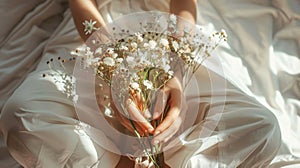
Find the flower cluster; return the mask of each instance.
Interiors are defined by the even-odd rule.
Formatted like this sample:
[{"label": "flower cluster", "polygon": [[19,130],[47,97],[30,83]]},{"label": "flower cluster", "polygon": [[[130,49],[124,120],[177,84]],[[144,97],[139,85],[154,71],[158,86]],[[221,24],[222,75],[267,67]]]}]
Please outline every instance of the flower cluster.
[{"label": "flower cluster", "polygon": [[[164,87],[167,82],[174,77],[178,70],[175,68],[184,64],[183,75],[192,74],[199,68],[205,59],[211,56],[211,52],[223,41],[226,41],[226,35],[225,31],[216,32],[209,35],[203,32],[203,28],[195,26],[180,29],[178,25],[178,19],[175,15],[171,14],[167,21],[167,27],[161,31],[150,30],[146,31],[147,26],[153,27],[153,23],[148,23],[144,25],[140,22],[141,31],[132,33],[128,30],[121,29],[120,33],[121,38],[102,44],[96,45],[97,41],[91,40],[96,47],[91,48],[87,46],[81,47],[70,53],[80,58],[83,68],[90,68],[94,70],[96,77],[106,82],[111,89],[116,92],[109,95],[117,97],[118,102],[113,102],[121,104],[121,112],[128,116],[128,112],[124,106],[128,99],[133,100],[141,112],[149,111],[152,102],[156,94],[155,92]],[[147,155],[154,164],[156,164],[155,153],[159,153],[161,145],[153,147],[156,149],[153,154],[146,148],[144,142],[140,141],[141,145],[147,153]],[[91,20],[83,23],[85,27],[85,33],[89,34],[98,29],[93,26],[97,23]],[[136,130],[136,137],[140,136]],[[132,121],[131,123],[133,128],[135,128]],[[156,122],[156,126],[160,123]],[[112,30],[116,29],[114,26]],[[150,148],[152,149],[151,143]]]},{"label": "flower cluster", "polygon": [[[48,80],[50,80],[54,82],[57,89],[63,93],[75,103],[78,101],[78,96],[76,93],[76,88],[75,82],[76,84],[76,78],[73,77],[73,76],[66,72],[66,67],[65,69],[64,62],[65,64],[67,60],[63,59],[60,58],[62,57],[57,57],[57,61],[59,62],[54,62],[54,59],[52,58],[46,62],[49,67],[49,68],[51,71],[47,73],[43,73],[42,76],[44,78]],[[68,61],[74,61],[75,59],[75,57],[71,57]]]},{"label": "flower cluster", "polygon": [[[116,69],[120,69],[131,73],[129,86],[134,90],[147,89],[159,89],[168,79],[172,78],[174,73],[171,67],[179,58],[184,61],[193,72],[195,71],[217,46],[222,41],[226,41],[226,31],[216,32],[209,36],[204,36],[201,32],[202,28],[199,28],[200,32],[199,31],[194,34],[187,28],[183,31],[183,35],[174,37],[173,35],[176,30],[176,26],[177,20],[175,15],[170,15],[168,28],[169,29],[163,32],[144,32],[142,33],[138,32],[121,39],[115,42],[100,46],[92,52],[89,47],[80,48],[73,52],[73,55],[81,56],[85,67],[91,67],[95,69],[97,76],[106,81],[110,85],[113,77],[117,73]],[[153,77],[152,80],[145,78],[145,75],[149,75],[150,72]],[[156,80],[158,76],[160,80]]]}]

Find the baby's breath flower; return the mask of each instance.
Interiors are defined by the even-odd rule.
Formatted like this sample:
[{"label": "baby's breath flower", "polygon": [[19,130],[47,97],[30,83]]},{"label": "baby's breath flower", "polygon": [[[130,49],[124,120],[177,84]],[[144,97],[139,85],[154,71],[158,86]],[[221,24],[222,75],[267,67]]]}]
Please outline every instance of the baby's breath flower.
[{"label": "baby's breath flower", "polygon": [[143,47],[144,46],[146,48],[150,47],[149,46],[149,43],[144,43]]},{"label": "baby's breath flower", "polygon": [[123,50],[127,51],[128,49],[128,47],[123,45],[119,48],[122,50]]},{"label": "baby's breath flower", "polygon": [[132,42],[131,45],[133,48],[137,48],[137,43],[136,42]]},{"label": "baby's breath flower", "polygon": [[174,74],[174,72],[172,71],[168,71],[168,74],[171,76],[175,75]]},{"label": "baby's breath flower", "polygon": [[76,103],[77,103],[78,99],[79,96],[77,94],[73,96],[73,102]]},{"label": "baby's breath flower", "polygon": [[164,67],[164,71],[167,72],[169,71],[171,67],[169,66],[171,65],[166,64]]},{"label": "baby's breath flower", "polygon": [[136,82],[132,82],[130,85],[131,88],[135,90],[139,90],[139,84]]},{"label": "baby's breath flower", "polygon": [[226,39],[227,38],[227,34],[225,30],[223,28],[221,31],[221,35],[224,36],[222,37]]},{"label": "baby's breath flower", "polygon": [[177,51],[179,49],[179,45],[177,41],[172,41],[172,45],[175,51]]},{"label": "baby's breath flower", "polygon": [[126,60],[129,65],[133,65],[136,64],[134,57],[130,56],[129,55],[126,59]]},{"label": "baby's breath flower", "polygon": [[143,42],[143,39],[142,34],[138,33],[135,33],[136,38],[137,36],[137,41],[139,42]]},{"label": "baby's breath flower", "polygon": [[115,60],[113,58],[109,57],[105,57],[103,60],[103,63],[109,66],[114,66],[115,64]]},{"label": "baby's breath flower", "polygon": [[114,52],[114,48],[108,48],[107,51],[108,54],[113,54]]},{"label": "baby's breath flower", "polygon": [[117,58],[116,61],[118,63],[122,63],[123,62],[123,58]]},{"label": "baby's breath flower", "polygon": [[93,64],[97,64],[100,59],[98,56],[98,58],[88,57],[87,59],[86,57],[85,63],[86,61],[86,65],[84,66],[89,67],[93,65]]},{"label": "baby's breath flower", "polygon": [[133,80],[139,80],[139,75],[138,77],[137,73],[133,73],[131,76]]},{"label": "baby's breath flower", "polygon": [[167,39],[163,38],[160,40],[160,44],[161,44],[165,47],[167,47],[169,43]]},{"label": "baby's breath flower", "polygon": [[150,49],[155,49],[155,48],[157,44],[157,42],[153,40],[151,40],[150,39],[149,44]]},{"label": "baby's breath flower", "polygon": [[100,47],[95,50],[95,54],[100,54],[98,55],[102,54],[102,48]]},{"label": "baby's breath flower", "polygon": [[153,89],[153,85],[151,81],[147,80],[144,80],[143,83],[144,86],[146,86],[146,89],[151,89],[149,90]]},{"label": "baby's breath flower", "polygon": [[84,57],[85,55],[86,48],[84,47],[78,47],[78,49],[77,47],[75,51],[71,51],[71,55],[79,56],[80,57]]},{"label": "baby's breath flower", "polygon": [[176,15],[172,14],[170,16],[170,21],[174,23],[178,22],[177,21]]},{"label": "baby's breath flower", "polygon": [[113,58],[117,58],[118,56],[118,54],[117,53],[113,53],[112,56]]}]

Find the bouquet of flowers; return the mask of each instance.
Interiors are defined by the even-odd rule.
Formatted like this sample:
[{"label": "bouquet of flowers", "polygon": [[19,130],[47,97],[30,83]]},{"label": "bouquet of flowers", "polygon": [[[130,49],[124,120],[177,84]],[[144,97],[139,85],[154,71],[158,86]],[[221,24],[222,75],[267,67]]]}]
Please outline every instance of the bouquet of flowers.
[{"label": "bouquet of flowers", "polygon": [[[128,104],[133,104],[154,128],[158,126],[164,119],[164,112],[159,119],[153,119],[153,107],[156,102],[157,92],[165,87],[168,81],[180,74],[180,76],[187,76],[184,81],[185,85],[190,81],[189,77],[200,67],[204,60],[210,56],[212,51],[223,41],[226,41],[226,34],[224,31],[218,32],[208,35],[202,32],[202,28],[194,26],[191,30],[187,27],[179,28],[179,24],[176,16],[171,13],[166,21],[167,26],[160,31],[153,30],[153,27],[159,26],[157,17],[154,22],[140,23],[140,27],[141,31],[131,33],[129,30],[121,29],[118,33],[114,32],[116,28],[112,27],[113,35],[121,37],[104,44],[100,44],[97,40],[89,39],[93,46],[98,46],[92,48],[88,45],[77,49],[70,54],[79,57],[84,68],[92,68],[97,78],[105,82],[111,88],[111,93],[106,97],[112,100],[117,110],[112,114],[107,115],[116,115],[116,113],[120,113],[128,119],[136,137],[138,138],[141,149],[141,156],[136,159],[141,162],[145,156],[148,162],[148,167],[160,167],[164,164],[162,150],[163,144],[151,145],[152,134],[141,135],[136,126],[128,109]],[[92,26],[96,23],[92,21],[84,23],[86,34],[91,33],[94,31],[102,31]],[[167,105],[163,111],[166,112],[168,108]],[[146,136],[146,140],[141,139],[142,136]]]}]

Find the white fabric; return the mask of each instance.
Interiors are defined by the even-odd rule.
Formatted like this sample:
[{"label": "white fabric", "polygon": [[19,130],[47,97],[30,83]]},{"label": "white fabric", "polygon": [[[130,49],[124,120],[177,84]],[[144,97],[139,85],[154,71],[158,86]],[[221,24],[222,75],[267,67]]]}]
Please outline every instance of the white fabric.
[{"label": "white fabric", "polygon": [[199,18],[201,23],[211,23],[217,29],[224,28],[227,32],[229,36],[229,46],[222,48],[217,54],[223,58],[226,76],[240,88],[249,95],[253,96],[260,102],[270,109],[276,116],[279,121],[282,134],[282,143],[281,148],[277,156],[274,160],[273,167],[282,167],[290,164],[295,167],[300,167],[300,131],[300,112],[300,87],[299,82],[300,64],[299,51],[300,45],[299,41],[300,27],[300,3],[296,0],[285,1],[277,0],[270,1],[264,0],[258,2],[254,0],[240,1],[235,0],[229,1],[221,1],[214,0],[210,1],[199,1],[198,6],[201,14]]},{"label": "white fabric", "polygon": [[[272,1],[263,0],[258,2],[253,0],[241,1],[220,1],[216,0],[210,1],[199,0],[198,5],[199,12],[198,23],[208,24],[209,23],[218,29],[225,28],[229,36],[229,46],[221,48],[216,55],[221,56],[224,62],[226,76],[240,88],[248,94],[254,96],[274,113],[279,121],[283,140],[280,151],[274,160],[273,167],[283,166],[287,164],[298,164],[300,155],[299,124],[299,68],[300,63],[299,56],[299,12],[300,5],[297,0],[285,1],[276,0]],[[66,56],[72,48],[80,44],[78,35],[71,20],[71,16],[69,12],[64,13],[65,1],[37,0],[22,2],[14,0],[5,0],[0,2],[1,21],[0,58],[0,66],[1,106],[25,78],[28,73],[38,64],[39,58],[43,56],[36,73],[31,75],[15,94],[7,104],[16,108],[23,104],[23,99],[15,99],[21,94],[26,99],[33,101],[26,93],[32,91],[32,87],[41,87],[42,91],[48,90],[49,86],[41,86],[36,82],[40,80],[41,71],[47,69],[44,61],[56,55]],[[146,6],[150,9],[161,7],[166,10],[168,5],[157,5],[156,1],[141,1],[137,3],[125,1],[101,1],[100,10],[106,21],[110,21],[118,16],[118,12],[126,13],[130,9],[141,10]],[[76,120],[68,118],[72,113],[67,106],[68,101],[63,98],[63,110],[58,110],[64,112],[67,117],[61,114],[57,115],[49,107],[49,116],[42,116],[48,123],[50,118],[54,115],[55,121],[63,119],[63,123],[68,123],[67,129],[71,132],[76,124]],[[69,149],[84,151],[96,157],[92,158],[90,162],[97,160],[103,153],[102,149],[93,144],[97,150],[89,149],[83,150],[75,147],[74,144],[83,144],[77,142],[91,143],[83,135],[75,137]],[[61,162],[43,163],[48,165],[57,163],[61,166],[66,166],[71,163],[76,164],[77,157],[68,152],[57,156]],[[188,165],[210,163],[214,158],[209,158],[209,154],[204,156],[199,153],[197,157],[192,157]],[[9,121],[2,116],[1,125],[6,121],[13,127],[22,126],[12,122],[16,119]],[[49,148],[42,148],[40,158],[46,157]],[[118,156],[108,154],[102,156],[111,156],[109,160],[104,158],[101,160],[116,161]],[[1,167],[6,167],[13,161],[9,160],[1,162]],[[18,156],[16,151],[15,155],[19,161],[24,160]],[[20,142],[11,141],[13,147]],[[195,147],[186,145],[187,151]],[[174,159],[182,158],[180,153],[177,158],[174,153]],[[129,5],[135,5],[129,9],[124,7]],[[7,132],[8,125],[5,129],[1,127],[2,131]],[[52,140],[49,144],[59,144]],[[173,159],[168,159],[167,163],[172,163]],[[56,150],[62,153],[65,148]],[[257,116],[267,120],[265,116]],[[22,163],[31,164],[27,160]],[[23,90],[28,85],[28,91]],[[215,143],[220,139],[215,137]],[[59,93],[52,93],[57,97]],[[234,99],[239,98],[238,93]],[[44,98],[49,101],[49,96]],[[43,96],[36,92],[37,96]],[[35,144],[33,141],[27,144]],[[79,152],[85,156],[84,152]]]}]

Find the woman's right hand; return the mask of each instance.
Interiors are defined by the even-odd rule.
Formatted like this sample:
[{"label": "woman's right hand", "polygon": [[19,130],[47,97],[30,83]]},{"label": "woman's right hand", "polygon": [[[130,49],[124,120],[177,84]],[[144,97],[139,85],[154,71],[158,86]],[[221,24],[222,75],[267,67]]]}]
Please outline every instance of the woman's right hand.
[{"label": "woman's right hand", "polygon": [[125,106],[126,106],[127,111],[130,116],[126,116],[124,113],[119,111],[116,107],[114,103],[111,105],[114,111],[115,116],[126,129],[133,133],[135,132],[135,129],[139,134],[141,136],[148,136],[148,135],[153,133],[154,129],[150,122],[148,121],[147,116],[143,115],[144,113],[141,112],[137,106],[138,106],[138,102],[128,99]]}]

